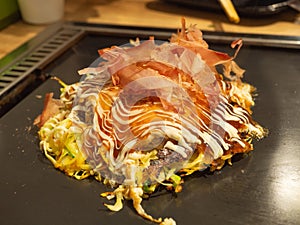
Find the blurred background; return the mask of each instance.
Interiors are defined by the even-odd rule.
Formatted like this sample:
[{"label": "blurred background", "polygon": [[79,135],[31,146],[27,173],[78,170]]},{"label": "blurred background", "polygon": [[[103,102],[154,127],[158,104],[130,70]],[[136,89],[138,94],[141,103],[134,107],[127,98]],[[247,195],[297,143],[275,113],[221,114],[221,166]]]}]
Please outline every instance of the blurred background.
[{"label": "blurred background", "polygon": [[180,27],[180,18],[184,16],[189,24],[196,24],[201,30],[263,34],[300,36],[300,25],[299,0],[232,0],[233,7],[239,18],[238,22],[233,20],[229,15],[232,10],[227,4],[231,1],[223,0],[112,0],[0,0],[0,58],[39,33],[52,23],[63,21],[77,21],[93,23],[100,23],[137,26],[177,28]]}]

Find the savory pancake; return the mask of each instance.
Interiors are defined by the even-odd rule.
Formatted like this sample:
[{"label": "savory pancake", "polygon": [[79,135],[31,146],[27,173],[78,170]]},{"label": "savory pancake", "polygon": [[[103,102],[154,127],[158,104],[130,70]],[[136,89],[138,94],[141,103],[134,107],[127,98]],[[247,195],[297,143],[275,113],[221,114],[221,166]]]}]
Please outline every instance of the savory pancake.
[{"label": "savory pancake", "polygon": [[[91,176],[115,188],[113,192],[101,194],[109,199],[117,198],[114,205],[106,205],[110,210],[117,211],[121,209],[123,199],[131,199],[138,214],[149,220],[163,224],[176,224],[173,219],[155,219],[144,211],[141,204],[143,198],[154,192],[160,184],[178,193],[182,188],[183,177],[207,168],[212,170],[221,169],[227,160],[230,165],[232,156],[239,153],[246,153],[253,150],[252,140],[262,138],[267,132],[251,118],[251,108],[254,104],[252,93],[256,88],[242,81],[244,71],[233,61],[242,45],[242,40],[233,41],[232,47],[237,49],[234,56],[211,50],[203,39],[201,31],[194,26],[186,27],[182,19],[182,29],[171,37],[170,42],[156,42],[153,37],[144,41],[131,41],[131,45],[110,47],[99,51],[102,60],[97,67],[88,67],[78,72],[85,77],[77,84],[67,85],[60,81],[62,88],[60,99],[53,99],[51,94],[46,95],[44,111],[34,122],[40,126],[40,145],[45,154],[55,167],[78,179],[82,179]],[[219,65],[224,68],[221,74],[215,67]]]}]

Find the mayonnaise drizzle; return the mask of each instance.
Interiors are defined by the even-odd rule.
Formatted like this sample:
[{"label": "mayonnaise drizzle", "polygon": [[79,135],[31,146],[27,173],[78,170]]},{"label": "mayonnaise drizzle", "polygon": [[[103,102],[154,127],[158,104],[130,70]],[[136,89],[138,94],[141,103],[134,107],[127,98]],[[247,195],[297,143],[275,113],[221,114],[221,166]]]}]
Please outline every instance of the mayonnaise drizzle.
[{"label": "mayonnaise drizzle", "polygon": [[[126,174],[134,175],[126,167],[134,162],[130,156],[132,151],[151,151],[157,148],[166,148],[179,154],[184,160],[188,161],[194,150],[195,146],[205,143],[208,147],[204,154],[214,155],[212,160],[219,158],[228,150],[233,143],[238,143],[243,149],[246,145],[239,135],[240,130],[231,123],[238,123],[243,124],[243,129],[251,129],[255,131],[255,127],[250,125],[249,112],[241,107],[235,107],[229,103],[229,99],[222,94],[228,90],[224,81],[220,81],[220,91],[217,86],[212,87],[216,80],[215,76],[199,55],[183,48],[173,45],[162,45],[151,50],[151,57],[144,55],[149,60],[154,60],[164,64],[168,67],[175,67],[190,75],[194,83],[182,82],[182,75],[178,73],[179,77],[176,82],[183,88],[193,90],[189,93],[197,93],[197,89],[205,90],[209,93],[205,93],[207,105],[198,104],[194,95],[190,99],[184,98],[178,103],[183,105],[183,113],[165,109],[162,103],[158,101],[130,105],[126,98],[131,96],[121,96],[122,87],[109,85],[106,81],[111,82],[111,76],[107,69],[102,69],[99,75],[96,70],[91,70],[94,74],[90,75],[81,84],[71,114],[75,126],[80,126],[85,131],[82,136],[83,149],[91,162],[96,167],[102,168],[106,165],[111,178],[132,180]],[[117,63],[121,61],[123,66],[141,59],[135,59],[128,56],[121,60],[122,54],[111,52],[110,57],[118,57],[113,63],[114,71],[117,67]],[[231,86],[230,93],[235,94],[240,90]],[[156,76],[160,76],[164,79],[170,79],[160,74],[155,71]]]}]

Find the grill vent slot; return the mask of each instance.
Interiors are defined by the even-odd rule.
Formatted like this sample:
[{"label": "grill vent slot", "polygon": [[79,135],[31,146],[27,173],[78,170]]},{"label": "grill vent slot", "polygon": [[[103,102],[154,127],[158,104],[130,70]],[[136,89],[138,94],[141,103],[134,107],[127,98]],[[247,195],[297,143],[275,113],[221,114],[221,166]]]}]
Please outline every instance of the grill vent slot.
[{"label": "grill vent slot", "polygon": [[83,31],[76,29],[71,29],[63,28],[55,34],[49,39],[48,39],[40,45],[36,47],[36,49],[31,52],[24,57],[18,62],[3,71],[0,71],[0,100],[3,96],[3,95],[20,82],[27,76],[42,65],[45,65],[47,62],[65,49],[75,40],[76,40],[82,35]]}]

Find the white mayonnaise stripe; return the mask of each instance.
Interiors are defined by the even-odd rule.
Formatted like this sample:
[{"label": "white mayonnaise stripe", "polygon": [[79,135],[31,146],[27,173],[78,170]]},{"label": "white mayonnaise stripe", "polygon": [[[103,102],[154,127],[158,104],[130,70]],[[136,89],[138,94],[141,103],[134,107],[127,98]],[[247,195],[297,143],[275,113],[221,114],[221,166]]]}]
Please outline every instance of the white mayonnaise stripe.
[{"label": "white mayonnaise stripe", "polygon": [[[139,105],[130,105],[130,100],[126,101],[129,96],[125,95],[121,96],[119,87],[109,86],[104,87],[103,78],[111,77],[107,70],[103,69],[103,74],[98,74],[87,78],[79,89],[79,97],[77,100],[77,105],[74,109],[81,113],[86,112],[86,116],[92,109],[93,121],[92,129],[85,133],[85,137],[88,141],[86,147],[93,150],[94,158],[99,158],[108,163],[109,169],[113,174],[123,174],[127,180],[127,163],[130,163],[129,152],[136,147],[143,149],[143,146],[137,145],[142,141],[149,142],[155,139],[155,135],[159,135],[168,137],[164,147],[172,150],[178,153],[183,157],[187,157],[189,153],[193,152],[192,146],[205,142],[213,153],[214,160],[223,155],[223,151],[228,149],[231,142],[238,142],[243,148],[244,144],[240,139],[237,128],[230,124],[230,121],[236,121],[240,123],[249,123],[249,116],[246,110],[240,107],[234,107],[228,103],[227,99],[219,93],[221,101],[211,109],[209,99],[207,105],[197,104],[197,101],[201,102],[200,95],[198,100],[192,96],[180,102],[174,102],[175,107],[183,103],[186,112],[177,114],[171,111],[165,111],[162,105],[157,105],[157,109],[146,103]],[[127,65],[150,59],[164,64],[170,67],[172,66],[182,71],[178,78],[177,85],[186,90],[194,90],[187,93],[199,92],[215,82],[216,78],[212,72],[199,55],[180,47],[184,52],[179,51],[175,54],[171,53],[179,47],[174,45],[170,46],[166,45],[165,46],[155,47],[141,59],[134,56],[122,55],[124,53],[116,52],[108,56],[117,58],[123,60],[122,65]],[[183,76],[183,72],[190,76],[195,83],[183,82],[181,80],[190,80]],[[112,69],[117,69],[117,61],[112,61],[113,63],[107,65]],[[221,86],[224,92],[228,91],[225,82],[221,81]],[[234,92],[238,90],[231,87],[229,91]],[[134,178],[135,174],[131,171],[130,177]],[[209,93],[203,93],[205,94],[215,100]],[[193,104],[184,104],[191,100]],[[173,142],[169,140],[176,140],[177,144]],[[115,151],[119,151],[116,158]],[[167,57],[170,53],[171,57]]]}]

